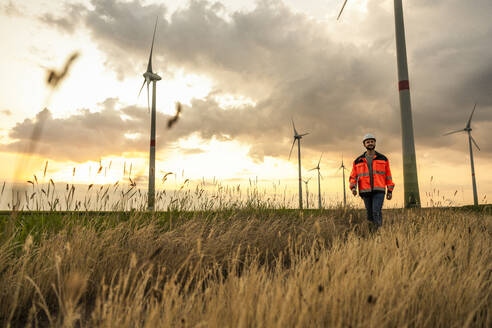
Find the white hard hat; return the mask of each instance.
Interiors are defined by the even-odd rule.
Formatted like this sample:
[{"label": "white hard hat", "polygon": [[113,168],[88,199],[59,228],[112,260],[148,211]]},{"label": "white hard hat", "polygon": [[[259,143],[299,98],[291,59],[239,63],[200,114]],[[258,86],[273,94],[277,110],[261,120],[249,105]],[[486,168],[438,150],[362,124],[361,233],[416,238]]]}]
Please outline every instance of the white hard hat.
[{"label": "white hard hat", "polygon": [[376,140],[375,136],[369,133],[370,134],[366,134],[363,139],[363,143],[364,142],[369,139],[372,139],[376,141]]}]

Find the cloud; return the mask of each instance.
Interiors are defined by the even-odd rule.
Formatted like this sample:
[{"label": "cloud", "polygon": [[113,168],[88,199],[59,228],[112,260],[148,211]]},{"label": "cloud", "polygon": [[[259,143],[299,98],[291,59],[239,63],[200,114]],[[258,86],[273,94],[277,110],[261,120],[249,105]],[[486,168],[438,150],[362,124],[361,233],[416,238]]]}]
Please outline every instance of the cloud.
[{"label": "cloud", "polygon": [[[192,108],[185,108],[181,120],[170,133],[172,140],[195,133],[204,138],[233,138],[252,145],[250,156],[260,162],[264,156],[288,156],[291,140],[290,118],[294,117],[298,130],[311,132],[303,141],[306,151],[360,152],[360,137],[367,132],[375,133],[384,152],[399,152],[401,148],[399,107],[396,74],[393,15],[380,1],[370,0],[367,6],[368,14],[351,19],[348,27],[342,23],[324,23],[295,12],[280,1],[270,0],[258,1],[254,10],[229,12],[219,3],[192,0],[184,7],[170,14],[164,5],[143,5],[140,1],[91,0],[91,9],[77,9],[80,14],[73,24],[81,24],[90,31],[93,40],[107,56],[107,63],[122,78],[135,75],[140,68],[144,69],[149,50],[153,21],[159,16],[154,63],[154,68],[159,71],[179,67],[190,73],[202,74],[211,78],[218,93],[240,94],[253,99],[257,105],[225,111],[210,97],[192,101]],[[459,0],[444,1],[415,1],[405,6],[405,15],[414,125],[417,152],[436,148],[457,147],[457,137],[440,137],[446,131],[463,126],[474,103],[479,102],[474,123],[475,132],[484,156],[492,156],[492,146],[484,131],[492,124],[492,66],[489,61],[492,56],[492,26],[488,15],[492,10],[492,3],[488,0],[477,0],[473,6]],[[93,119],[98,115],[114,124],[114,134],[122,137],[116,126],[128,133],[141,132],[144,136],[146,131],[127,126],[128,122],[119,120],[117,111],[106,109],[97,114],[84,110],[71,121]],[[145,149],[145,141],[137,139],[133,143],[108,142],[108,151],[121,152],[130,147]],[[141,109],[129,107],[123,111],[134,119],[134,124],[142,124]],[[62,26],[71,15],[44,21]],[[347,39],[341,43],[335,33],[347,32]],[[98,131],[98,136],[103,140],[115,137]],[[350,13],[346,10],[343,20],[347,20]]]},{"label": "cloud", "polygon": [[[34,119],[26,119],[22,122],[16,124],[9,132],[9,138],[15,141],[0,146],[3,151],[19,152],[23,150],[23,145],[30,143],[31,133],[40,121],[44,121],[43,132],[39,141],[36,154],[53,159],[78,161],[95,160],[107,155],[135,151],[143,151],[144,147],[143,138],[131,139],[123,137],[127,133],[138,133],[144,132],[143,123],[145,119],[145,114],[140,115],[132,108],[126,108],[121,112],[114,109],[114,99],[108,99],[103,105],[102,111],[94,112],[87,109],[82,109],[78,113],[67,118],[54,118],[48,109],[39,112]],[[131,119],[123,119],[122,114],[128,115]]]},{"label": "cloud", "polygon": [[10,110],[6,109],[2,110],[0,110],[0,114],[4,115],[5,116],[11,116],[12,114],[12,112]]},{"label": "cloud", "polygon": [[[37,114],[35,118],[25,120],[16,124],[9,132],[9,139],[13,140],[11,143],[0,145],[0,150],[15,152],[22,151],[21,146],[29,142],[32,135],[31,131],[43,120],[43,133],[38,143],[36,154],[59,160],[70,160],[82,162],[88,160],[96,160],[101,157],[133,152],[148,152],[148,134],[149,118],[146,109],[133,106],[124,107],[119,110],[115,109],[117,99],[108,99],[100,105],[99,111],[92,111],[88,109],[81,109],[75,114],[66,118],[54,118],[49,110],[45,109]],[[256,107],[245,107],[235,110],[223,110],[219,108],[219,104],[213,99],[193,100],[192,106],[183,109],[182,118],[171,131],[167,129],[166,123],[170,116],[157,112],[157,148],[161,149],[172,146],[179,139],[195,135],[205,140],[215,138],[221,140],[237,139],[249,143],[253,143],[263,136],[268,137],[272,132],[266,131],[255,133],[258,128],[265,130],[271,128],[266,122],[269,115]],[[192,154],[200,153],[204,150],[198,149],[183,149],[183,153]],[[281,139],[281,133],[274,134]],[[275,152],[274,147],[268,153]]]},{"label": "cloud", "polygon": [[[42,120],[43,124],[43,133],[38,143],[36,154],[53,159],[79,161],[96,160],[104,156],[115,155],[133,152],[147,152],[149,140],[149,116],[146,109],[133,106],[124,107],[119,110],[115,109],[117,99],[108,99],[100,105],[99,111],[92,111],[88,109],[81,109],[75,114],[66,118],[54,118],[49,110],[45,109],[38,113],[35,118],[25,120],[16,124],[9,132],[8,136],[13,142],[6,144],[0,145],[0,150],[5,151],[16,152],[24,150],[21,146],[29,142],[32,136],[31,132]],[[255,129],[256,115],[254,108],[245,108],[234,112],[222,110],[214,100],[195,100],[191,107],[183,110],[182,118],[172,130],[167,129],[166,121],[172,116],[157,113],[157,149],[172,146],[178,139],[190,136],[194,134],[206,140],[213,138],[224,140],[229,140],[233,138],[246,138],[249,142],[251,133]],[[183,153],[194,154],[204,152],[200,149],[184,149]]]},{"label": "cloud", "polygon": [[[31,132],[43,116],[44,125],[43,134],[38,143],[36,154],[50,159],[83,162],[113,155],[136,152],[147,153],[149,141],[149,116],[145,108],[129,106],[116,110],[117,99],[108,99],[100,105],[100,111],[96,112],[85,109],[80,110],[75,114],[66,118],[54,118],[49,110],[45,109],[36,115],[35,119],[27,119],[15,125],[9,132],[9,137],[14,142],[0,145],[0,151],[16,152],[21,151],[21,145],[27,144],[32,135]],[[171,131],[167,129],[166,123],[170,116],[157,112],[157,147],[158,151],[177,147],[176,143],[179,139],[195,136],[207,141],[213,138],[224,141],[235,140],[251,146],[249,156],[259,163],[267,156],[287,158],[292,141],[290,119],[279,117],[276,124],[270,120],[276,117],[269,103],[261,103],[256,106],[246,106],[232,110],[222,110],[213,98],[203,100],[193,100],[191,106],[184,106],[182,118]],[[344,136],[338,137],[334,136],[330,137],[332,124],[328,122],[321,122],[310,131],[300,124],[301,119],[295,123],[299,133],[316,131],[313,138],[309,135],[302,139],[303,152],[318,157],[320,151],[334,152],[338,149],[346,149]],[[490,156],[492,150],[486,140],[484,131],[474,135],[482,149],[481,153]],[[464,135],[451,137],[457,149],[467,153]],[[205,151],[199,148],[178,148],[182,154],[199,154]],[[323,126],[325,129],[326,141],[321,138]],[[354,147],[359,147],[360,140],[355,140]],[[491,123],[482,130],[492,129]]]},{"label": "cloud", "polygon": [[22,10],[18,7],[11,1],[10,1],[7,3],[3,4],[0,8],[0,10],[6,14],[8,16],[23,16],[23,14]]},{"label": "cloud", "polygon": [[40,21],[48,25],[56,26],[66,32],[71,33],[75,31],[76,27],[80,25],[80,21],[82,20],[82,16],[86,9],[83,5],[79,4],[71,4],[65,6],[64,15],[60,17],[56,16],[51,13],[46,13],[38,18]]},{"label": "cloud", "polygon": [[205,153],[205,150],[198,148],[181,148],[180,151],[183,154],[188,155],[192,155]]}]

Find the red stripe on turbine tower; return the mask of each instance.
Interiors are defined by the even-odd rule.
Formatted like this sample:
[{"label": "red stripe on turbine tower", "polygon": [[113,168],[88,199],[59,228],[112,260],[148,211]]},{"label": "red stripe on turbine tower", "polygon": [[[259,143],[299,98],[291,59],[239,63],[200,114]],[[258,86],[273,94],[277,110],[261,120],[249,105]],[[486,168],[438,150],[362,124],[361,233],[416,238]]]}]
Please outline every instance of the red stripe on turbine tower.
[{"label": "red stripe on turbine tower", "polygon": [[151,140],[150,142],[150,146],[153,147],[155,147],[155,140]]},{"label": "red stripe on turbine tower", "polygon": [[398,84],[399,90],[400,91],[405,90],[409,90],[409,81],[407,80],[401,80],[403,81],[399,81],[399,86]]}]

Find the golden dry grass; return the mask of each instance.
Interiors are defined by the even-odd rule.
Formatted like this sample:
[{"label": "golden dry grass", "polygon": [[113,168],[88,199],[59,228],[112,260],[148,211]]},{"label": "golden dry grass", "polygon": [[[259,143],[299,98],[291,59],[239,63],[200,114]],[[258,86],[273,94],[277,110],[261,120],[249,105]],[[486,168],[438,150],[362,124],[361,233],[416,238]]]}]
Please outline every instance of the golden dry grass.
[{"label": "golden dry grass", "polygon": [[360,210],[338,210],[300,213],[296,211],[244,210],[224,212],[196,212],[191,218],[180,215],[174,216],[172,225],[162,223],[160,217],[148,218],[137,212],[128,220],[109,227],[83,222],[71,224],[57,233],[47,232],[34,240],[29,237],[21,244],[16,243],[16,232],[4,230],[0,253],[0,325],[7,326],[102,327],[474,327],[490,327],[492,323],[492,217],[484,213],[455,210],[397,210],[385,212],[384,225],[377,233],[370,232]]}]

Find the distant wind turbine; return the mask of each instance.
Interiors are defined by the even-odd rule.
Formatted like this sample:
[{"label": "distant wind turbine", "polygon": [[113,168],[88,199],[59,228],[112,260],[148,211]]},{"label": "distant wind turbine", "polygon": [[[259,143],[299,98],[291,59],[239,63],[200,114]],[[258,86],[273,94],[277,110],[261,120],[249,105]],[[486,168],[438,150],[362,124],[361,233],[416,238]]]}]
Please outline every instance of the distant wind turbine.
[{"label": "distant wind turbine", "polygon": [[[403,13],[402,4],[402,0],[394,0],[395,33],[396,41],[397,62],[398,74],[398,84],[400,104],[400,108],[402,132],[402,148],[403,164],[404,186],[404,203],[406,208],[415,207],[420,207],[420,200],[417,171],[412,114],[407,61],[405,35]],[[348,0],[345,0],[338,16],[337,20],[339,19]]]},{"label": "distant wind turbine", "polygon": [[469,148],[470,154],[471,169],[472,177],[473,194],[474,200],[474,205],[478,207],[478,199],[476,182],[474,164],[472,142],[480,152],[480,149],[477,143],[472,136],[471,133],[472,130],[471,125],[472,118],[477,104],[475,104],[472,111],[468,121],[464,129],[456,130],[445,134],[443,135],[448,135],[456,133],[463,132],[463,131],[468,133]]},{"label": "distant wind turbine", "polygon": [[299,208],[301,209],[303,208],[302,197],[302,187],[301,166],[301,147],[300,142],[303,136],[305,136],[309,134],[310,133],[298,134],[298,133],[295,127],[295,125],[293,120],[292,118],[292,122],[294,133],[294,138],[292,146],[289,155],[289,161],[291,156],[291,155],[294,145],[297,140],[298,144],[298,160],[299,180]]},{"label": "distant wind turbine", "polygon": [[303,181],[306,185],[306,209],[309,209],[309,199],[308,184],[311,178],[307,178],[309,179]]},{"label": "distant wind turbine", "polygon": [[345,183],[346,185],[345,176],[345,171],[347,170],[345,166],[344,167],[343,156],[342,154],[342,162],[340,168],[339,166],[339,170],[342,169],[343,176],[342,174],[343,180],[342,179],[343,185],[343,196],[344,206],[346,206],[346,190]]},{"label": "distant wind turbine", "polygon": [[147,84],[147,97],[148,109],[149,107],[149,85],[152,81],[152,103],[151,120],[150,143],[149,170],[148,197],[148,210],[150,211],[154,210],[155,204],[155,148],[156,144],[155,140],[156,122],[156,82],[162,79],[160,76],[153,72],[152,67],[152,61],[153,47],[154,43],[157,24],[157,17],[156,20],[153,35],[148,64],[146,72],[143,74],[144,80],[141,88],[139,94],[139,96],[145,84]]},{"label": "distant wind turbine", "polygon": [[320,157],[319,161],[316,167],[313,168],[309,171],[316,170],[318,171],[318,206],[320,210],[321,208],[321,195],[320,184],[320,180],[322,177],[320,171],[320,163],[323,153],[322,153]]}]

